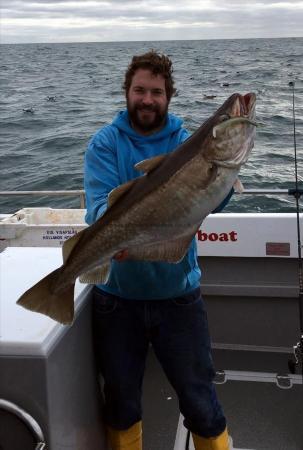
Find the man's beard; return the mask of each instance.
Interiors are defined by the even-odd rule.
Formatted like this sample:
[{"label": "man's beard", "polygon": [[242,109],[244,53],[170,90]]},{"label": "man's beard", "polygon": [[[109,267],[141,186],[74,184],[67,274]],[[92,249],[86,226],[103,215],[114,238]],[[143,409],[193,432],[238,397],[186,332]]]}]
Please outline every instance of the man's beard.
[{"label": "man's beard", "polygon": [[[165,109],[161,110],[158,105],[152,106],[139,106],[135,104],[131,106],[127,98],[127,107],[131,123],[138,130],[140,130],[145,133],[154,131],[161,127],[165,122],[167,114],[168,108],[168,104]],[[146,120],[142,119],[139,115],[139,111],[150,111],[154,112],[154,118],[151,120],[146,119]]]}]

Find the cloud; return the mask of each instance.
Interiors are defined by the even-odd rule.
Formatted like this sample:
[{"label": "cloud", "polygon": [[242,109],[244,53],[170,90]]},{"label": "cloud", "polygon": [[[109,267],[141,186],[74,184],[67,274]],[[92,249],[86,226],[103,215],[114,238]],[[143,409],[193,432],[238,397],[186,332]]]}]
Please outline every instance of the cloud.
[{"label": "cloud", "polygon": [[165,0],[148,1],[144,0],[105,0],[95,1],[59,0],[55,1],[47,0],[2,0],[1,9],[2,22],[1,35],[2,42],[50,42],[134,40],[161,39],[199,39],[284,36],[302,36],[303,2],[299,0],[285,1],[276,1],[270,0],[256,1],[230,0],[229,2],[216,0]]}]

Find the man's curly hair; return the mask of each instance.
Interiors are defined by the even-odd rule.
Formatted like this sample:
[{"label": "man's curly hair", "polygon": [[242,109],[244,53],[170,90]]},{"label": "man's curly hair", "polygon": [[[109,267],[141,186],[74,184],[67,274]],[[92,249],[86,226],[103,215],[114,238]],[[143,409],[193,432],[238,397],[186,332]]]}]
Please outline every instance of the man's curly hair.
[{"label": "man's curly hair", "polygon": [[125,76],[123,87],[127,96],[132,80],[133,76],[138,69],[146,69],[151,71],[155,75],[160,75],[164,77],[165,81],[166,95],[169,102],[171,98],[174,93],[175,93],[174,82],[172,75],[173,71],[172,62],[169,57],[163,54],[160,54],[153,50],[152,50],[142,55],[133,56],[132,60],[126,71]]}]

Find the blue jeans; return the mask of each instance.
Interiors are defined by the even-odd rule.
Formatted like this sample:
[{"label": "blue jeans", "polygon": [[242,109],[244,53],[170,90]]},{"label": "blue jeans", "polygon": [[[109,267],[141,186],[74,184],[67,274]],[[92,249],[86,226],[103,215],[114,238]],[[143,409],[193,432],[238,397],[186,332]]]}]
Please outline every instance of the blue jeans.
[{"label": "blue jeans", "polygon": [[105,415],[105,423],[116,429],[127,429],[142,418],[141,398],[143,378],[148,347],[151,341],[155,353],[169,381],[176,392],[179,400],[180,410],[184,417],[184,425],[194,433],[207,438],[217,436],[223,432],[226,426],[226,421],[214,390],[213,379],[215,374],[211,354],[210,341],[206,311],[199,288],[181,297],[164,300],[137,300],[123,299],[104,292],[95,287],[93,299],[93,322],[95,350],[99,367],[104,379]]}]

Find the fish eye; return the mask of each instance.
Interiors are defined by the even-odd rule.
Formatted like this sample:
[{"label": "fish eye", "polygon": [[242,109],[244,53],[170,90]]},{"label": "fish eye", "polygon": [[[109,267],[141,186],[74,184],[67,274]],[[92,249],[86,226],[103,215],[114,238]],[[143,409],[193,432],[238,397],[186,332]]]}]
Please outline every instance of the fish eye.
[{"label": "fish eye", "polygon": [[229,114],[224,114],[220,116],[219,117],[219,121],[222,122],[223,122],[230,119],[231,118]]}]

